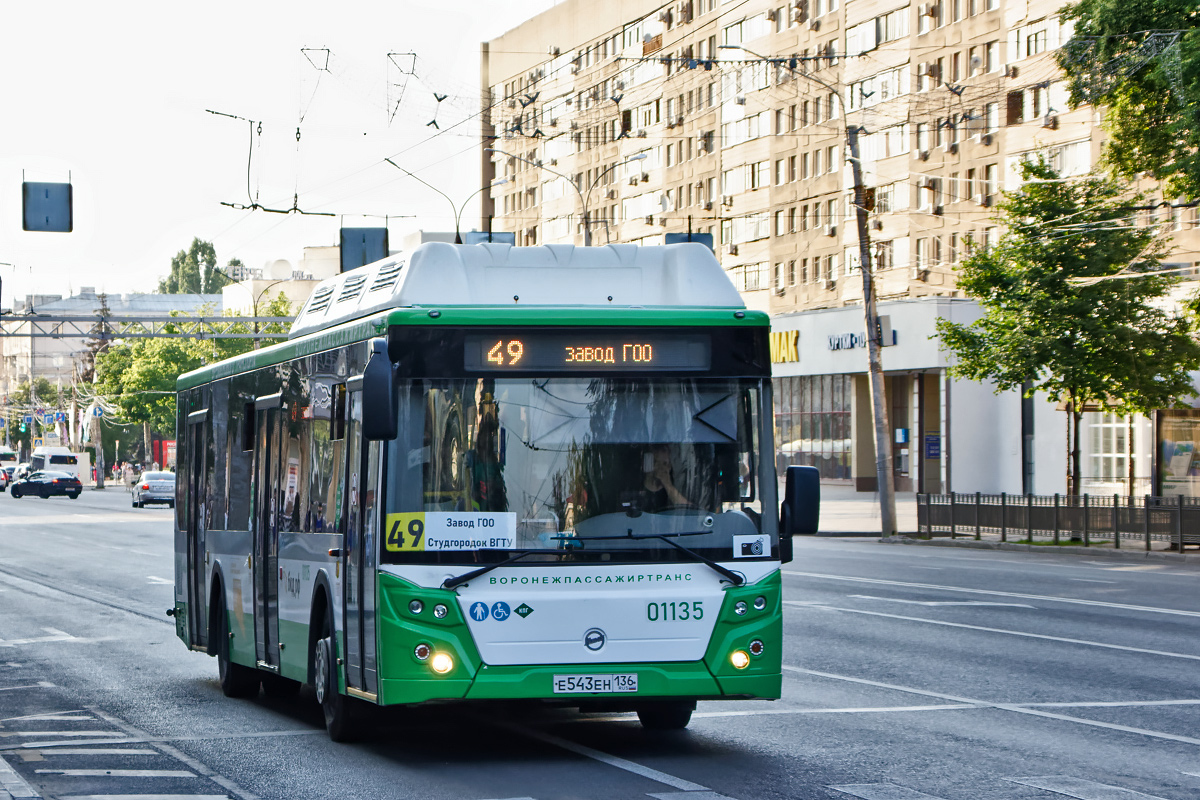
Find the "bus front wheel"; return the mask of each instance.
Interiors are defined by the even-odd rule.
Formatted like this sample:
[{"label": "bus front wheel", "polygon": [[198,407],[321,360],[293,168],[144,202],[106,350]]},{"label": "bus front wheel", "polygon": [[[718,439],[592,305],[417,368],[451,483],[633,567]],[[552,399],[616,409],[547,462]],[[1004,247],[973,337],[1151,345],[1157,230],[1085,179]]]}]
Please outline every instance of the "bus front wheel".
[{"label": "bus front wheel", "polygon": [[314,687],[317,699],[322,708],[329,737],[333,742],[351,742],[360,734],[361,718],[357,700],[340,693],[331,632],[327,626],[325,630],[325,636],[316,642],[314,654]]},{"label": "bus front wheel", "polygon": [[662,731],[675,730],[681,730],[687,727],[696,705],[696,700],[674,700],[668,701],[648,702],[639,706],[636,711],[640,722],[645,729]]}]

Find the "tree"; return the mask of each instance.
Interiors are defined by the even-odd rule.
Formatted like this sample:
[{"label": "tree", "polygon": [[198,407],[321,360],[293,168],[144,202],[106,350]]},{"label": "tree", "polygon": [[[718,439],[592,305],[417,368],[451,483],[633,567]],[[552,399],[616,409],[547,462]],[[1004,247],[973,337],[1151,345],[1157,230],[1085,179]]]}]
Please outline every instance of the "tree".
[{"label": "tree", "polygon": [[[1129,180],[1142,171],[1165,183],[1170,195],[1200,196],[1200,6],[1193,0],[1081,0],[1064,8],[1063,16],[1076,22],[1075,39],[1059,52],[1059,62],[1067,74],[1073,102],[1090,102],[1108,107],[1104,122],[1110,137],[1105,149],[1105,161],[1117,175]],[[1172,45],[1173,31],[1182,33]]]},{"label": "tree", "polygon": [[[116,341],[96,356],[96,392],[118,406],[121,419],[147,424],[152,431],[163,436],[172,436],[175,429],[175,389],[178,376],[207,364],[247,352],[252,348],[254,340],[247,338],[147,338]],[[264,310],[270,316],[292,316],[292,310],[286,297],[281,292]],[[274,323],[263,331],[281,339],[287,336],[287,325]],[[231,333],[251,333],[248,323],[238,323],[230,328]],[[178,332],[168,324],[163,330],[167,333]],[[209,309],[200,311],[201,315],[212,313]]]},{"label": "tree", "polygon": [[[181,250],[172,258],[170,274],[160,281],[158,291],[164,294],[186,294],[215,293],[233,281],[217,265],[218,261],[213,243],[194,238],[188,250]],[[231,259],[228,266],[243,266],[239,260]]]},{"label": "tree", "polygon": [[[979,301],[985,315],[970,326],[938,320],[941,343],[957,359],[948,371],[957,378],[994,382],[997,393],[1030,384],[1029,392],[1042,391],[1054,402],[1065,402],[1075,436],[1069,438],[1068,493],[1078,495],[1080,471],[1079,421],[1087,404],[1107,405],[1119,414],[1142,413],[1179,404],[1179,398],[1196,393],[1187,372],[1200,368],[1200,345],[1192,338],[1190,320],[1167,309],[1163,298],[1174,279],[1152,274],[1165,249],[1152,228],[1130,226],[1131,206],[1136,203],[1116,180],[1102,176],[1063,181],[1045,162],[1022,164],[1023,186],[1000,202],[998,219],[1008,230],[994,247],[975,248],[962,266],[958,286]],[[1121,271],[1140,275],[1131,279],[1108,279]]]}]

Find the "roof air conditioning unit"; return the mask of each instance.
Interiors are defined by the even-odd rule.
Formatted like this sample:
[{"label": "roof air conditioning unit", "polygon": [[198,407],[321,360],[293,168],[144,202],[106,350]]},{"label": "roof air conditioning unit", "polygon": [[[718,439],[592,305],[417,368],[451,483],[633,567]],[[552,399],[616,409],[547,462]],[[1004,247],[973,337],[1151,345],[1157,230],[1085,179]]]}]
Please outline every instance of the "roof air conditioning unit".
[{"label": "roof air conditioning unit", "polygon": [[555,118],[556,119],[552,119],[548,120],[548,125],[551,127],[557,127],[558,125],[558,120]]},{"label": "roof air conditioning unit", "polygon": [[992,204],[992,199],[990,195],[982,195],[980,198],[979,205],[986,207],[990,207]]},{"label": "roof air conditioning unit", "polygon": [[992,134],[988,133],[984,133],[979,136],[979,144],[986,146],[992,144]]},{"label": "roof air conditioning unit", "polygon": [[777,11],[773,9],[766,11],[766,19],[773,22],[777,20]]},{"label": "roof air conditioning unit", "polygon": [[744,106],[746,103],[746,99],[744,95],[740,95],[735,98],[735,104]]},{"label": "roof air conditioning unit", "polygon": [[879,219],[872,220],[872,225],[875,230],[880,231],[883,229],[883,221]]},{"label": "roof air conditioning unit", "polygon": [[639,129],[637,132],[637,138],[647,138],[647,131],[644,129]]},{"label": "roof air conditioning unit", "polygon": [[938,3],[928,3],[923,5],[921,13],[926,16],[935,17],[938,15]]},{"label": "roof air conditioning unit", "polygon": [[792,22],[797,23],[803,22],[805,17],[803,9],[798,6],[791,11],[790,17]]},{"label": "roof air conditioning unit", "polygon": [[1015,79],[1018,75],[1018,68],[1015,66],[1009,66],[1005,68],[1004,77],[1009,78]]},{"label": "roof air conditioning unit", "polygon": [[660,217],[658,221],[660,226],[665,227],[667,224],[667,219],[664,217]]},{"label": "roof air conditioning unit", "polygon": [[638,176],[634,175],[629,180],[629,186],[638,186]]},{"label": "roof air conditioning unit", "polygon": [[650,178],[650,176],[646,173],[642,173],[640,177],[641,181],[644,182],[649,182]]},{"label": "roof air conditioning unit", "polygon": [[940,205],[933,207],[932,214],[936,216],[943,216],[944,212],[944,207]]},{"label": "roof air conditioning unit", "polygon": [[606,199],[615,199],[617,195],[616,189],[609,189],[606,193]]},{"label": "roof air conditioning unit", "polygon": [[700,189],[704,188],[705,182],[702,180],[695,182],[695,188]]},{"label": "roof air conditioning unit", "polygon": [[558,162],[557,158],[551,158],[549,162],[550,166],[557,166]]},{"label": "roof air conditioning unit", "polygon": [[507,102],[507,107],[510,109],[514,109],[516,106],[516,101],[513,99],[509,99]]},{"label": "roof air conditioning unit", "polygon": [[679,115],[676,119],[676,125],[681,126],[684,124],[684,119],[683,115]]},{"label": "roof air conditioning unit", "polygon": [[808,29],[814,31],[819,31],[821,23],[819,19],[810,19],[807,23]]},{"label": "roof air conditioning unit", "polygon": [[738,244],[730,244],[727,249],[729,255],[734,255],[734,256],[738,255]]},{"label": "roof air conditioning unit", "polygon": [[920,150],[917,154],[921,161],[928,161],[931,153],[927,150]]},{"label": "roof air conditioning unit", "polygon": [[1043,118],[1043,127],[1052,130],[1057,130],[1059,126],[1058,118],[1056,115],[1048,114]]},{"label": "roof air conditioning unit", "polygon": [[675,122],[672,120],[668,120],[666,124],[666,128],[669,129],[673,129],[675,126]]},{"label": "roof air conditioning unit", "polygon": [[547,51],[549,55],[554,56],[559,56],[561,51],[559,47],[553,46],[549,46]]},{"label": "roof air conditioning unit", "polygon": [[930,63],[922,63],[918,65],[917,71],[917,75],[921,77],[929,76],[932,72]]},{"label": "roof air conditioning unit", "polygon": [[670,10],[663,10],[658,16],[658,21],[669,24],[671,20],[671,14]]},{"label": "roof air conditioning unit", "polygon": [[654,221],[653,215],[649,215],[645,217],[645,224],[648,225],[653,225]]},{"label": "roof air conditioning unit", "polygon": [[570,130],[574,131],[579,129],[579,125],[577,121],[572,121],[570,124]]},{"label": "roof air conditioning unit", "polygon": [[570,68],[570,72],[572,75],[577,74],[580,70],[580,65],[576,64],[572,64]]},{"label": "roof air conditioning unit", "polygon": [[949,154],[954,155],[958,153],[958,142],[947,142],[944,146],[945,152]]},{"label": "roof air conditioning unit", "polygon": [[712,201],[706,201],[703,205],[704,210],[711,211],[713,207]]},{"label": "roof air conditioning unit", "polygon": [[728,207],[732,207],[733,203],[733,195],[723,195],[722,202],[724,206]]},{"label": "roof air conditioning unit", "polygon": [[614,85],[616,90],[622,90],[626,87],[624,81],[616,81]]},{"label": "roof air conditioning unit", "polygon": [[911,271],[911,279],[915,281],[925,281],[928,275],[928,270],[923,269],[920,267],[913,267]]},{"label": "roof air conditioning unit", "polygon": [[830,224],[825,227],[825,235],[832,237],[837,235],[837,224]]},{"label": "roof air conditioning unit", "polygon": [[836,287],[836,280],[832,278],[827,278],[822,281],[823,288],[832,292]]}]

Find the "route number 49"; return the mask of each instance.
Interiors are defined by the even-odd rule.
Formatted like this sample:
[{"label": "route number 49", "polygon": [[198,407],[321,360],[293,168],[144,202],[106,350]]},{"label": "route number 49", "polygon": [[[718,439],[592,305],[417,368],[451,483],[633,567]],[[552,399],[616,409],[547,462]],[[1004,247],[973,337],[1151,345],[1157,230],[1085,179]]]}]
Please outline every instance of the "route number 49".
[{"label": "route number 49", "polygon": [[423,512],[413,514],[396,514],[387,516],[389,524],[385,542],[386,550],[393,552],[414,551],[424,551],[424,543],[425,524]]}]

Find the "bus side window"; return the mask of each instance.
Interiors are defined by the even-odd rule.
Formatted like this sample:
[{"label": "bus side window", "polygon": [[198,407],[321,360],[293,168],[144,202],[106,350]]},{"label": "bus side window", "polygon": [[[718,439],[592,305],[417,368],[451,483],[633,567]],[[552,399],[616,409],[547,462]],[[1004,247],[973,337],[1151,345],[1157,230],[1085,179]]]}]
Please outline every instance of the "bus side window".
[{"label": "bus side window", "polygon": [[242,426],[242,451],[252,452],[255,447],[256,421],[255,406],[253,402],[248,402],[243,405]]}]

